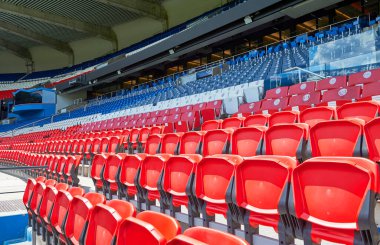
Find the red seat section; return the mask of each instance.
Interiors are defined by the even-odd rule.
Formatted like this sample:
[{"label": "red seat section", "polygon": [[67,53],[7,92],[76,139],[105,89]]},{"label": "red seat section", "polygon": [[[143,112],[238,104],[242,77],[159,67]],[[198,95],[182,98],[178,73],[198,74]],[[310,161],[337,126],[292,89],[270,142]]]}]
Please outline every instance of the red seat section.
[{"label": "red seat section", "polygon": [[162,139],[162,135],[158,134],[154,134],[156,135],[150,135],[147,140],[145,146],[144,153],[148,154],[152,154],[153,155],[160,152],[161,145]]},{"label": "red seat section", "polygon": [[310,93],[315,91],[315,88],[316,82],[312,81],[308,82],[304,82],[290,86],[288,92],[289,95],[301,95]]},{"label": "red seat section", "polygon": [[118,170],[121,165],[123,160],[124,160],[125,154],[119,154],[115,155],[110,155],[105,163],[102,177],[103,185],[103,189],[104,195],[109,195],[109,199],[112,199],[112,195],[117,193],[118,189],[117,180],[117,176]]},{"label": "red seat section", "polygon": [[288,95],[288,87],[280,87],[272,89],[266,91],[265,99],[275,99],[283,97],[287,97]]},{"label": "red seat section", "polygon": [[358,86],[354,86],[352,87],[345,87],[326,91],[322,96],[322,100],[321,101],[323,105],[335,106],[339,106],[344,104],[345,103],[352,102],[361,98],[361,88]]},{"label": "red seat section", "polygon": [[315,88],[317,91],[334,89],[339,88],[346,87],[347,85],[347,76],[337,76],[339,77],[326,78],[321,80],[316,83],[316,87]]},{"label": "red seat section", "polygon": [[237,114],[233,116],[239,116],[241,117],[246,116],[244,117],[251,115],[252,113],[256,113],[260,111],[261,105],[261,101],[259,101],[257,102],[251,103],[241,104],[238,109],[238,113],[235,113]]},{"label": "red seat section", "polygon": [[365,122],[367,122],[378,116],[379,109],[379,105],[377,102],[369,101],[358,101],[360,102],[348,103],[343,105],[337,109],[337,114],[339,119],[351,119],[349,118],[356,119],[361,119]]},{"label": "red seat section", "polygon": [[365,244],[369,242],[375,245],[379,240],[377,228],[374,219],[368,217],[374,217],[374,206],[376,202],[374,194],[375,190],[374,183],[379,182],[378,174],[374,174],[367,166],[374,165],[374,163],[366,159],[358,158],[336,158],[317,158],[311,159],[298,166],[293,172],[292,187],[292,192],[293,196],[290,196],[290,203],[294,204],[290,209],[296,217],[304,222],[303,229],[300,233],[305,241],[309,241],[315,244],[320,244],[322,239],[331,242],[345,244]]},{"label": "red seat section", "polygon": [[376,162],[380,162],[380,118],[377,118],[372,120],[364,126],[364,130],[366,142],[368,149],[369,158],[374,161]]},{"label": "red seat section", "polygon": [[357,73],[351,74],[348,79],[348,86],[354,86],[354,85],[370,83],[375,82],[379,82],[380,80],[380,69],[376,69],[374,70],[370,70]]},{"label": "red seat section", "polygon": [[289,99],[289,107],[294,111],[302,111],[313,106],[319,105],[321,100],[321,95],[319,91],[315,91],[317,92],[312,92],[307,94],[291,96]]},{"label": "red seat section", "polygon": [[365,84],[364,83],[362,94],[362,100],[369,100],[380,101],[380,87],[378,82],[373,83]]},{"label": "red seat section", "polygon": [[284,98],[279,98],[275,99],[265,100],[262,101],[262,105],[260,109],[264,114],[271,114],[275,112],[279,111],[288,107],[288,97]]},{"label": "red seat section", "polygon": [[267,126],[268,124],[270,115],[266,114],[254,114],[256,115],[252,115],[248,116],[245,118],[243,126],[245,127],[256,126]]},{"label": "red seat section", "polygon": [[236,129],[232,135],[231,142],[231,154],[239,155],[245,157],[250,156],[261,155],[264,142],[264,135],[267,129],[266,127],[262,126],[256,126],[254,127],[248,127]]},{"label": "red seat section", "polygon": [[297,111],[280,111],[282,112],[277,112],[272,114],[269,119],[269,127],[277,124],[286,123],[298,123],[299,119],[299,112]]},{"label": "red seat section", "polygon": [[300,122],[308,124],[311,127],[318,123],[318,122],[325,121],[334,120],[336,117],[336,111],[334,107],[320,106],[318,107],[308,108],[300,113]]},{"label": "red seat section", "polygon": [[130,244],[153,245],[164,245],[171,240],[181,232],[181,228],[179,223],[173,218],[169,216],[160,213],[149,211],[144,212],[140,213],[134,218],[128,218],[122,222],[118,231],[116,244],[119,245]]},{"label": "red seat section", "polygon": [[310,129],[310,139],[312,155],[313,157],[324,156],[361,156],[362,154],[363,123],[363,121],[359,119],[354,119],[350,120],[344,120],[328,121],[320,122]]},{"label": "red seat section", "polygon": [[235,167],[243,161],[242,157],[234,155],[218,155],[214,156],[210,156],[202,159],[196,170],[195,185],[195,194],[199,201],[203,220],[203,226],[207,227],[209,226],[209,222],[215,220],[215,214],[221,214],[226,217],[230,232],[231,232],[240,225],[234,223],[233,214],[227,203],[226,196],[231,196],[230,182],[235,172]]},{"label": "red seat section", "polygon": [[246,240],[252,243],[252,235],[258,232],[259,225],[269,226],[275,229],[279,233],[280,243],[289,244],[289,241],[295,240],[292,237],[292,226],[279,217],[282,216],[287,216],[287,202],[286,202],[290,184],[292,171],[297,166],[297,162],[294,158],[282,156],[258,156],[256,157],[245,158],[243,162],[236,167],[235,180],[236,204],[245,210],[244,215],[244,225],[246,233]]},{"label": "red seat section", "polygon": [[294,157],[302,162],[306,157],[306,152],[307,144],[309,136],[309,127],[307,124],[299,123],[297,124],[281,124],[275,125],[271,127],[266,131],[265,136],[265,145],[266,155],[278,155]]},{"label": "red seat section", "polygon": [[238,237],[233,235],[216,230],[208,228],[202,227],[194,227],[186,230],[183,235],[178,236],[168,243],[168,245],[203,245],[207,244],[212,245],[217,245],[221,244],[226,245],[248,245],[249,243]]}]

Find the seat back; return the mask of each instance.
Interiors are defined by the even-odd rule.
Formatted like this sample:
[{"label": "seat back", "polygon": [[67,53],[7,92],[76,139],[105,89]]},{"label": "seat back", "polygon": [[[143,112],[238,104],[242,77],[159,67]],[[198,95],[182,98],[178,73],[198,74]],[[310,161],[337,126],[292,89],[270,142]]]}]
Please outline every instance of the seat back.
[{"label": "seat back", "polygon": [[220,214],[227,215],[228,207],[226,200],[226,195],[232,190],[229,190],[230,182],[234,174],[236,165],[240,164],[243,161],[243,157],[232,155],[216,155],[203,158],[198,165],[196,169],[195,182],[195,195],[202,202],[205,207],[203,211],[209,215],[216,214]]},{"label": "seat back", "polygon": [[315,107],[306,109],[300,113],[300,121],[301,123],[305,123],[312,127],[317,123],[321,121],[325,121],[334,120],[336,117],[336,112],[334,107],[321,106],[319,107]]},{"label": "seat back", "polygon": [[[292,190],[293,196],[290,197],[291,203],[295,203],[291,207],[296,217],[307,222],[309,231],[304,239],[309,239],[313,242],[319,242],[321,239],[336,243],[341,243],[348,244],[355,240],[360,243],[365,243],[362,239],[374,241],[370,234],[376,234],[376,225],[373,219],[368,217],[374,217],[373,208],[370,203],[374,203],[374,196],[369,194],[373,186],[372,181],[378,181],[378,177],[371,180],[371,171],[356,162],[355,158],[317,158],[311,159],[298,166],[293,172],[292,185]],[[367,230],[367,235],[364,239],[359,232],[361,230]],[[361,161],[366,159],[357,159]],[[363,212],[367,214],[362,216]]]},{"label": "seat back", "polygon": [[306,82],[295,84],[289,87],[288,93],[290,96],[293,95],[301,95],[311,93],[315,91],[315,88],[316,82],[312,81],[308,82]]},{"label": "seat back", "polygon": [[164,214],[156,212],[150,211],[145,211],[138,214],[137,214],[136,218],[145,222],[149,223],[155,227],[165,238],[168,242],[172,239],[177,235],[181,233],[181,227],[178,221],[174,218]]},{"label": "seat back", "polygon": [[97,204],[91,212],[86,233],[84,244],[88,245],[92,245],[111,244],[116,234],[117,229],[123,218],[118,214],[116,210],[106,205],[102,204]]},{"label": "seat back", "polygon": [[201,129],[203,131],[213,130],[218,129],[221,127],[222,120],[209,120],[207,121],[206,121],[202,124]]},{"label": "seat back", "polygon": [[339,88],[346,87],[347,83],[347,76],[337,76],[339,77],[326,78],[321,80],[316,83],[316,88],[314,88],[318,91],[334,89]]},{"label": "seat back", "polygon": [[379,162],[380,160],[380,139],[379,141],[380,135],[380,118],[376,118],[367,123],[364,127],[365,138],[368,149],[369,158],[375,162]]},{"label": "seat back", "polygon": [[89,192],[85,194],[84,197],[85,198],[94,206],[100,203],[105,204],[106,202],[106,197],[103,195],[99,193],[91,192]]},{"label": "seat back", "polygon": [[231,140],[231,154],[239,155],[245,157],[259,155],[261,155],[264,142],[264,136],[267,128],[263,126],[258,126],[254,127],[248,127],[236,129],[232,135]]},{"label": "seat back", "polygon": [[355,73],[350,75],[348,79],[348,86],[354,86],[359,84],[363,84],[376,82],[380,81],[380,69],[373,69],[375,70],[371,70]]},{"label": "seat back", "polygon": [[228,154],[230,151],[230,143],[231,135],[234,131],[231,129],[218,129],[216,130],[211,130],[206,132],[204,136],[202,148],[202,155],[205,156],[213,155],[218,154]]},{"label": "seat back", "polygon": [[164,168],[163,183],[163,190],[168,193],[171,197],[171,203],[176,207],[183,205],[188,206],[188,201],[187,190],[192,189],[194,180],[195,171],[196,167],[201,160],[202,156],[193,154],[195,155],[186,155],[174,156],[170,157],[166,163]]},{"label": "seat back", "polygon": [[267,126],[268,124],[270,115],[266,114],[254,114],[256,115],[252,115],[248,116],[245,118],[243,126],[245,127],[256,126]]},{"label": "seat back", "polygon": [[286,123],[298,123],[299,119],[299,112],[297,111],[283,111],[279,112],[276,112],[272,114],[269,118],[269,127],[270,127],[277,124]]},{"label": "seat back", "polygon": [[363,125],[361,120],[350,120],[344,120],[328,121],[320,122],[310,129],[310,139],[312,155],[313,157],[322,156],[361,156],[362,152],[362,147]]},{"label": "seat back", "polygon": [[308,139],[309,129],[309,125],[300,123],[298,124],[278,124],[271,127],[266,131],[265,136],[265,147],[266,155],[279,155],[286,156],[295,157],[300,160],[305,159],[306,144]]},{"label": "seat back", "polygon": [[278,87],[266,91],[265,99],[275,99],[288,96],[288,91],[289,87]]},{"label": "seat back", "polygon": [[156,134],[152,135],[149,135],[149,136],[146,142],[145,147],[144,153],[148,154],[153,155],[160,152],[161,145],[162,139],[162,135]]},{"label": "seat back", "polygon": [[41,203],[39,209],[39,217],[45,221],[43,222],[50,223],[48,217],[51,211],[57,195],[58,194],[58,190],[54,187],[52,186],[47,186],[43,193]]},{"label": "seat back", "polygon": [[127,187],[127,194],[131,196],[137,194],[137,189],[135,185],[135,180],[139,173],[141,166],[142,162],[145,158],[147,154],[135,154],[133,155],[127,155],[124,159],[121,165],[118,178],[121,184],[122,184]]},{"label": "seat back", "polygon": [[380,105],[376,102],[368,101],[361,101],[359,102],[347,103],[338,108],[337,111],[338,119],[345,119],[356,118],[361,119],[367,123],[369,121],[378,116],[379,106]]},{"label": "seat back", "polygon": [[111,188],[112,189],[116,188],[117,190],[116,182],[117,172],[119,167],[120,167],[123,160],[123,156],[119,154],[115,155],[110,155],[105,163],[104,168],[103,175],[103,179],[109,183]]},{"label": "seat back", "polygon": [[[297,162],[294,158],[283,156],[259,156],[247,158],[240,164],[236,167],[235,178],[236,204],[246,211],[245,218],[245,225],[249,225],[253,227],[260,225],[270,226],[277,230],[281,214],[286,214],[286,211],[280,210],[280,206],[287,206],[286,202],[287,198],[293,169],[297,166]],[[285,223],[284,226],[289,225]]]},{"label": "seat back", "polygon": [[69,207],[73,198],[73,197],[68,191],[60,190],[62,191],[58,191],[56,198],[54,202],[54,206],[52,210],[50,218],[51,226],[58,232],[62,234],[62,232],[61,228],[63,225],[67,215]]},{"label": "seat back", "polygon": [[184,134],[181,138],[180,143],[179,154],[197,154],[201,153],[201,148],[203,140],[204,134],[205,133],[201,131],[201,132],[194,131],[192,132],[188,132]]},{"label": "seat back", "polygon": [[119,200],[115,199],[113,200],[109,200],[111,201],[107,202],[107,206],[114,208],[122,218],[123,219],[125,219],[129,217],[135,217],[137,212],[136,209],[132,203],[123,200]]},{"label": "seat back", "polygon": [[98,187],[102,186],[101,179],[102,181],[104,168],[105,167],[108,157],[107,155],[103,154],[96,154],[92,162],[91,169],[91,178],[95,181],[98,186]]},{"label": "seat back", "polygon": [[227,118],[223,120],[221,127],[222,129],[233,128],[231,129],[236,129],[242,127],[243,124],[245,119],[244,117],[230,117],[232,118]]},{"label": "seat back", "polygon": [[181,138],[183,134],[181,133],[168,133],[170,134],[165,134],[163,138],[162,139],[161,149],[161,153],[172,154],[177,154],[179,150],[179,146]]}]

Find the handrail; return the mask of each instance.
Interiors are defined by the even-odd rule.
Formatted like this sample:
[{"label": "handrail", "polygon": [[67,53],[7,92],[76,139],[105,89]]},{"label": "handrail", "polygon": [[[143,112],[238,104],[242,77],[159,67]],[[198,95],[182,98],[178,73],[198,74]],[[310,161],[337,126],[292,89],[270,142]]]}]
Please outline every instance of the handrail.
[{"label": "handrail", "polygon": [[285,72],[293,71],[294,70],[298,70],[299,72],[299,78],[300,82],[299,80],[300,84],[302,82],[301,79],[301,74],[300,72],[302,71],[313,75],[318,77],[322,79],[324,79],[328,77],[331,77],[329,76],[323,76],[318,74],[302,68],[298,67],[292,67],[287,69],[286,68]]}]

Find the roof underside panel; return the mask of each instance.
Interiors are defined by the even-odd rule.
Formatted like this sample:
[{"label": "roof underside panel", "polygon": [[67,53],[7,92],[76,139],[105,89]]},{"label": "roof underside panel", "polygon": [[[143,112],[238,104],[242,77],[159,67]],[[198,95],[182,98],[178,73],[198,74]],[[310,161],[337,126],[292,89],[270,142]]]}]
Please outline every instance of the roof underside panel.
[{"label": "roof underside panel", "polygon": [[10,3],[15,5],[19,5],[25,7],[42,11],[71,18],[82,21],[106,26],[111,26],[119,24],[136,19],[140,17],[140,15],[129,11],[106,4],[92,0],[56,0],[52,1],[42,0],[1,0],[4,2]]}]

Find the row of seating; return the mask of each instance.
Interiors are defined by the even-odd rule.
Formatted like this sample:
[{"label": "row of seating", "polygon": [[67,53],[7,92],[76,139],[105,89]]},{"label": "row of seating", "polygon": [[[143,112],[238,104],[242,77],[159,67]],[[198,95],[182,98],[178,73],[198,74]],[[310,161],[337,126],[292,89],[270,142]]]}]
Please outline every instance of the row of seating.
[{"label": "row of seating", "polygon": [[[209,227],[211,221],[215,221],[215,215],[222,214],[226,218],[229,232],[234,233],[243,223],[247,234],[246,240],[252,243],[252,234],[257,234],[259,225],[269,226],[279,233],[280,244],[288,244],[294,242],[294,237],[319,243],[320,239],[349,244],[360,234],[364,234],[374,241],[379,239],[373,211],[380,193],[379,177],[380,173],[379,165],[367,159],[344,157],[319,157],[310,159],[299,165],[296,159],[285,156],[267,156],[243,157],[236,155],[215,155],[206,157],[185,154],[176,156],[165,154],[150,155],[146,154],[126,154],[108,155],[101,154],[95,156],[91,171],[96,191],[101,191],[111,199],[115,193],[120,199],[137,200],[137,209],[141,210],[142,202],[148,210],[158,201],[162,213],[168,208],[173,218],[183,205],[188,209],[189,224],[193,226],[195,217],[202,216],[203,226]],[[361,230],[361,224],[365,224],[365,229]],[[365,217],[358,214],[365,212]]]},{"label": "row of seating", "polygon": [[173,245],[188,244],[210,244],[247,245],[247,242],[235,236],[212,229],[201,227],[188,228],[181,236],[181,227],[178,221],[168,215],[150,211],[145,211],[137,214],[136,209],[131,203],[120,200],[111,200],[107,202],[103,195],[96,193],[85,193],[83,189],[78,187],[70,187],[66,184],[57,184],[55,180],[38,177],[34,179],[29,179],[24,193],[23,201],[31,217],[33,229],[39,234],[41,225],[43,238],[48,245],[53,235],[53,244],[87,244],[91,245],[104,244],[123,244],[160,245],[169,244]]}]

